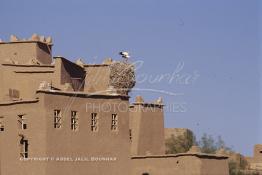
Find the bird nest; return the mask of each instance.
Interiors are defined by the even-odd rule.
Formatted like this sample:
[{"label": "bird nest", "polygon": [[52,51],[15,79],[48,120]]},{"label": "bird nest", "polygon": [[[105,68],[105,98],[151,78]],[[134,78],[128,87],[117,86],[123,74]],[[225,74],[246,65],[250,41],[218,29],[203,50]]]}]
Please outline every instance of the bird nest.
[{"label": "bird nest", "polygon": [[121,62],[117,61],[119,62],[113,62],[110,66],[110,83],[109,81],[110,86],[112,86],[121,94],[128,94],[129,91],[134,87],[136,82],[135,79],[135,70],[134,65],[131,64],[126,62]]}]

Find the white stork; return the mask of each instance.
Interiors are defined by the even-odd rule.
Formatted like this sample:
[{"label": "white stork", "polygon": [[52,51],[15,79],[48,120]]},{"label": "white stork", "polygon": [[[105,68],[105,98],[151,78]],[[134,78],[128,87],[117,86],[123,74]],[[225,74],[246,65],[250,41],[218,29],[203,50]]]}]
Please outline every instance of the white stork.
[{"label": "white stork", "polygon": [[122,58],[126,59],[130,58],[130,56],[128,52],[126,51],[122,51],[118,53],[122,56]]}]

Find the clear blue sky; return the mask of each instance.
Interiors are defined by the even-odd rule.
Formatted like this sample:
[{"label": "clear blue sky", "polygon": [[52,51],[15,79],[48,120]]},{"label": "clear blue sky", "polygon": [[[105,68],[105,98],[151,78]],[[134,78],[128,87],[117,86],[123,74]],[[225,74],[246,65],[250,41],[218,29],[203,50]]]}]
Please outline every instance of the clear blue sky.
[{"label": "clear blue sky", "polygon": [[162,92],[155,92],[134,90],[131,95],[144,94],[146,100],[150,101],[162,95],[166,104],[179,103],[185,108],[186,112],[166,112],[166,118],[165,123],[166,127],[184,127],[192,129],[199,138],[204,132],[216,136],[221,135],[226,142],[228,146],[232,146],[235,150],[247,155],[251,155],[255,143],[262,143],[262,126],[260,97],[261,91],[260,84],[261,56],[261,14],[262,8],[258,0],[168,0],[164,1],[148,0],[113,0],[109,1],[93,0],[66,0],[61,1],[47,0],[43,1],[31,0],[0,0],[0,38],[7,40],[10,34],[15,34],[19,37],[28,38],[34,33],[45,35],[51,35],[54,39],[54,55],[62,55],[73,61],[80,57],[90,63],[99,63],[106,57],[119,59],[118,52],[122,50],[129,50],[133,57],[133,61],[140,60],[144,61],[143,67],[137,70],[138,76],[145,74],[153,76],[174,72],[179,63],[184,63],[184,67],[179,74],[184,75],[199,74],[198,78],[193,83],[185,85],[174,82],[170,83],[165,79],[157,83],[143,82],[138,83],[136,88],[141,88],[183,93],[185,95],[177,96],[169,95]]}]

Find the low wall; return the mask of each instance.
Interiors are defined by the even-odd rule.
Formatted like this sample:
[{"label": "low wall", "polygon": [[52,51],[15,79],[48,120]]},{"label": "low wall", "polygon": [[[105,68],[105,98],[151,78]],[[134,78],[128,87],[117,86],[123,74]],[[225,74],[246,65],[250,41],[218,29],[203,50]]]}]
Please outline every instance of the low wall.
[{"label": "low wall", "polygon": [[138,156],[134,156],[131,158],[132,166],[132,175],[190,175],[228,175],[228,164],[227,157],[223,156],[218,156],[206,154],[194,154],[184,153],[186,154],[166,155],[160,155]]}]

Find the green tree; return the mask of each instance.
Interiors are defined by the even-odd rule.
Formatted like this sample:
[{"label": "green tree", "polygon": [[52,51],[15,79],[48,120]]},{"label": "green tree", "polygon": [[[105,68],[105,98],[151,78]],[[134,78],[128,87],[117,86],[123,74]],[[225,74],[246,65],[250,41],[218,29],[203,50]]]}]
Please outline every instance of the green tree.
[{"label": "green tree", "polygon": [[204,153],[213,154],[217,151],[217,149],[214,138],[210,135],[207,135],[205,132],[198,143],[199,147],[200,147],[202,152]]},{"label": "green tree", "polygon": [[[199,141],[196,141],[194,134],[191,132],[187,132],[182,135],[176,137],[173,135],[168,139],[166,141],[166,149],[167,147],[166,153],[169,154],[173,154],[186,152],[194,145],[198,145],[203,153],[211,154],[215,154],[218,150],[222,148],[227,151],[229,151],[229,154],[237,154],[233,152],[231,148],[227,147],[221,136],[219,136],[215,138],[211,135],[204,133],[202,137],[201,137]],[[239,159],[230,159],[229,164],[229,174],[232,175],[259,175],[259,173],[257,172],[249,172],[245,171],[247,167],[247,161],[243,156],[239,154]]]},{"label": "green tree", "polygon": [[166,153],[169,154],[174,154],[187,152],[192,146],[193,145],[196,143],[194,134],[192,132],[188,131],[181,135],[180,135],[176,137],[172,134],[170,138],[166,139],[166,149],[167,147]]},{"label": "green tree", "polygon": [[257,174],[254,172],[249,173],[244,171],[248,168],[247,167],[248,163],[246,159],[241,155],[239,153],[240,158],[239,156],[239,161],[233,160],[231,159],[229,162],[229,174],[232,175],[253,175]]},{"label": "green tree", "polygon": [[217,139],[214,139],[212,135],[207,135],[205,132],[198,142],[198,146],[202,149],[201,150],[203,153],[212,154],[216,153],[216,151],[223,148],[224,149],[228,151],[232,151],[231,148],[227,147],[221,136],[218,136]]}]

